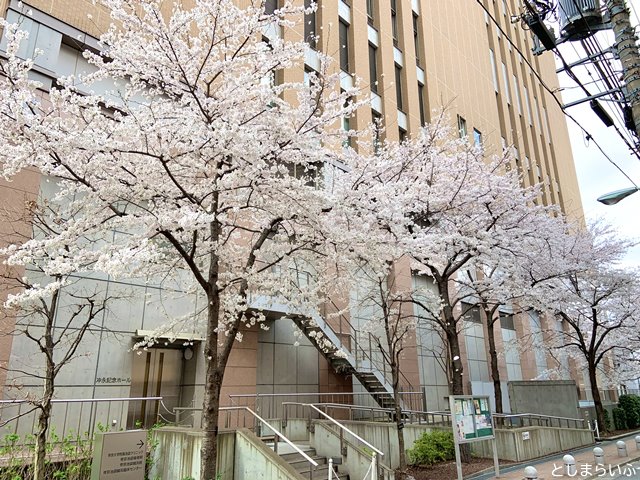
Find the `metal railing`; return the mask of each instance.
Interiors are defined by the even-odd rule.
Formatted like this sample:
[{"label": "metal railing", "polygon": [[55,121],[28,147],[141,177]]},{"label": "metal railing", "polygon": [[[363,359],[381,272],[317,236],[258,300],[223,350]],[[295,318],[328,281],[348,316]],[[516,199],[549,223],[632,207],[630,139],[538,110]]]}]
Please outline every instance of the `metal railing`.
[{"label": "metal railing", "polygon": [[[367,392],[307,392],[309,393],[245,394],[229,395],[229,400],[232,406],[248,406],[258,412],[266,418],[272,419],[277,418],[282,418],[284,414],[282,404],[286,402],[293,402],[315,404],[322,403],[351,404],[374,408],[378,407],[376,396],[388,394],[384,393],[379,394]],[[403,404],[411,410],[421,410],[423,395],[422,391],[403,391],[399,393]]]},{"label": "metal railing", "polygon": [[[148,418],[147,412],[152,412],[153,421],[157,422],[161,417],[161,408],[168,412],[162,401],[164,397],[126,397],[83,399],[53,399],[49,428],[50,436],[54,436],[61,441],[67,439],[92,441],[96,429],[104,431],[138,427],[145,417]],[[18,400],[0,400],[0,433],[18,436],[26,446],[32,442],[32,435],[36,430],[36,425],[39,409],[33,401],[20,399]]]},{"label": "metal railing", "polygon": [[[377,469],[382,466],[378,464],[376,458],[385,456],[383,452],[361,437],[344,425],[323,411],[315,405],[295,402],[288,402],[283,404],[286,413],[288,406],[304,407],[308,408],[307,425],[308,430],[311,431],[311,427],[313,419],[313,412],[315,412],[333,425],[338,428],[338,432],[340,444],[340,452],[342,456],[346,456],[345,433],[352,437],[358,442],[366,447],[371,451],[372,465]],[[284,424],[287,423],[288,417],[285,412]],[[381,475],[380,471],[376,472],[378,477]]]},{"label": "metal railing", "polygon": [[[342,415],[332,415],[344,420],[357,421],[361,421],[365,420],[372,421],[388,421],[393,420],[395,413],[394,409],[378,407],[369,407],[358,405],[354,405],[334,403],[315,403],[314,405],[319,408],[324,408],[328,414],[333,411],[347,411],[347,419]],[[424,425],[432,425],[451,426],[450,413],[437,411],[431,412],[416,410],[402,409],[402,417],[404,423]]]},{"label": "metal railing", "polygon": [[[377,338],[370,332],[366,332],[362,339],[362,333],[357,330],[345,316],[342,312],[338,314],[337,323],[335,321],[330,323],[326,320],[327,315],[325,306],[322,317],[325,323],[334,333],[339,339],[343,347],[347,348],[354,357],[356,362],[355,368],[360,369],[364,367],[368,364],[381,372],[385,380],[392,385],[391,368],[379,348],[375,347],[378,343]],[[405,385],[411,391],[416,390],[406,376],[400,371],[401,383]],[[331,300],[332,306],[338,311],[340,310],[333,300]],[[411,407],[415,408],[417,406],[413,405]]]},{"label": "metal railing", "polygon": [[300,455],[310,464],[309,475],[309,479],[313,478],[314,470],[320,465],[283,434],[255,412],[247,407],[233,406],[235,407],[220,407],[220,412],[243,411],[248,412],[254,419],[254,432],[259,438],[261,435],[263,426],[270,430],[274,435],[274,452],[278,454],[278,445],[279,441],[283,441],[293,449],[296,453]]},{"label": "metal railing", "polygon": [[493,413],[494,419],[504,427],[509,428],[514,428],[532,426],[556,427],[563,428],[561,427],[580,429],[590,429],[587,420],[582,418],[573,418],[529,413],[519,414],[503,414]]}]

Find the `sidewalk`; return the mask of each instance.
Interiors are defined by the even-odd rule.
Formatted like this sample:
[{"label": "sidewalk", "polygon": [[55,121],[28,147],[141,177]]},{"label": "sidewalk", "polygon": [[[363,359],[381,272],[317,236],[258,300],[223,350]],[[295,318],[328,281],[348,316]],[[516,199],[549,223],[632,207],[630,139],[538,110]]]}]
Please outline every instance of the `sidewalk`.
[{"label": "sidewalk", "polygon": [[[532,466],[536,468],[539,480],[551,480],[555,478],[595,479],[599,478],[606,479],[616,478],[617,476],[621,478],[640,479],[640,465],[631,466],[630,464],[640,460],[640,450],[636,448],[635,438],[640,432],[635,432],[618,438],[607,440],[591,446],[582,448],[548,457],[502,468],[499,477],[495,477],[493,471],[467,477],[472,480],[489,480],[497,478],[507,480],[522,480],[524,476],[524,470],[526,466]],[[564,465],[562,459],[565,454],[571,454],[576,460],[577,473],[574,477],[564,476]],[[596,472],[593,449],[597,446],[604,450],[604,470],[602,466]],[[625,441],[627,448],[628,457],[619,457],[616,444],[619,440]]]}]

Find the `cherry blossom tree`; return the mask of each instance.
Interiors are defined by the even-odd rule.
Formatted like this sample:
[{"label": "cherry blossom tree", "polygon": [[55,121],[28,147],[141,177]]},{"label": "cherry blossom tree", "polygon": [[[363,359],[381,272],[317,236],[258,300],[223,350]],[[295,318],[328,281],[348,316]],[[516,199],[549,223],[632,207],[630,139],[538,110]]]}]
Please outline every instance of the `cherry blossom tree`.
[{"label": "cherry blossom tree", "polygon": [[[49,270],[54,263],[70,253],[69,249],[58,250],[43,248],[33,248],[28,258],[20,262],[13,262],[14,245],[0,249],[0,256],[8,259],[0,269],[1,293],[6,302],[0,314],[3,335],[11,337],[14,348],[26,349],[25,357],[0,365],[8,379],[8,391],[15,387],[14,399],[27,401],[31,408],[22,411],[15,417],[4,419],[3,425],[25,415],[35,414],[37,420],[36,424],[33,469],[33,479],[44,480],[53,473],[47,470],[47,442],[57,381],[63,368],[86,353],[84,341],[90,334],[103,329],[97,319],[107,307],[108,301],[104,293],[88,286],[72,274],[53,273]],[[56,205],[26,199],[25,209],[4,209],[0,215],[3,225],[2,243],[12,245],[29,242],[32,237],[43,237],[62,228],[69,219],[62,216]],[[40,388],[25,388],[25,384],[35,384]]]},{"label": "cherry blossom tree", "polygon": [[[531,291],[533,303],[540,309],[552,312],[563,322],[564,328],[548,332],[550,339],[548,348],[562,348],[576,363],[579,370],[585,370],[588,374],[597,420],[602,429],[606,428],[600,388],[601,384],[600,377],[605,379],[610,375],[604,365],[618,356],[622,358],[633,354],[638,349],[637,334],[640,311],[638,282],[639,278],[637,272],[621,269],[617,263],[631,243],[619,237],[609,226],[597,222],[586,229],[578,229],[566,239],[562,254],[567,266],[574,265],[566,273],[540,282]],[[552,261],[552,256],[540,259],[539,265]],[[546,266],[553,271],[551,265]]]},{"label": "cherry blossom tree", "polygon": [[[0,136],[5,147],[0,155],[3,176],[8,179],[25,169],[35,169],[58,180],[57,198],[69,220],[63,228],[14,246],[10,261],[25,264],[36,250],[71,251],[56,258],[46,269],[53,278],[80,271],[100,271],[116,277],[170,275],[182,282],[183,291],[198,290],[207,300],[198,316],[205,324],[204,358],[206,362],[201,479],[215,479],[220,392],[229,355],[242,325],[252,325],[264,320],[260,311],[251,308],[251,299],[261,295],[298,305],[317,302],[314,286],[293,289],[288,266],[293,262],[321,270],[338,252],[323,233],[323,218],[332,205],[322,186],[323,164],[333,161],[345,139],[338,120],[352,111],[348,101],[355,91],[340,92],[338,74],[332,74],[326,58],[319,54],[320,72],[311,74],[309,85],[285,76],[284,71],[302,70],[306,45],[272,33],[292,28],[291,18],[302,17],[303,10],[287,4],[273,15],[266,15],[261,1],[241,9],[231,0],[196,0],[189,6],[173,4],[169,13],[161,0],[102,0],[114,23],[101,38],[102,52],[83,54],[95,68],[95,73],[59,79],[45,98],[38,92],[39,85],[28,77],[33,61],[16,57],[22,34],[14,26],[4,25],[9,44],[7,61],[3,63],[0,87]],[[92,94],[92,86],[110,81],[114,86],[106,95]],[[103,240],[99,247],[83,248],[85,237]],[[110,242],[105,240],[107,231],[126,232]]]},{"label": "cherry blossom tree", "polygon": [[434,302],[429,292],[420,291],[410,286],[394,290],[392,302],[419,307],[423,313],[417,316],[397,307],[388,308],[395,320],[389,323],[389,316],[381,315],[381,331],[389,331],[388,325],[394,325],[393,334],[406,328],[395,328],[406,323],[427,322],[434,326],[446,341],[452,394],[464,394],[463,372],[459,341],[466,312],[459,305],[471,295],[460,278],[486,264],[499,264],[499,259],[515,247],[519,236],[527,234],[519,226],[551,212],[533,203],[539,193],[536,188],[522,189],[516,174],[508,171],[509,155],[488,160],[481,151],[463,139],[455,139],[443,113],[422,130],[416,138],[400,143],[385,143],[374,154],[345,156],[350,169],[335,182],[344,198],[336,203],[349,212],[345,217],[358,219],[367,239],[353,238],[349,245],[377,272],[391,271],[382,262],[393,266],[404,258],[409,259],[413,273],[431,276],[437,288],[437,298]]}]

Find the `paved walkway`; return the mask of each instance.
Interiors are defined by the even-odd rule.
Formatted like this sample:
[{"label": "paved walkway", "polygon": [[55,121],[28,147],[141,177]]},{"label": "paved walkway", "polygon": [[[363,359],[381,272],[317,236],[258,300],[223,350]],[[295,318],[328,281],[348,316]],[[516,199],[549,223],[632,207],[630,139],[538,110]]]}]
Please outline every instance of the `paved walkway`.
[{"label": "paved walkway", "polygon": [[[474,480],[488,480],[497,478],[507,480],[524,480],[524,467],[531,465],[536,468],[539,480],[551,480],[555,478],[596,479],[610,480],[615,479],[631,479],[640,480],[640,450],[637,449],[635,441],[638,432],[613,440],[607,440],[595,445],[560,454],[539,460],[535,460],[514,466],[506,467],[500,471],[500,477],[495,477],[493,472],[469,477]],[[572,477],[563,475],[564,468],[562,457],[568,453],[573,455],[576,461],[577,474]],[[596,445],[604,450],[605,458],[605,464],[596,470],[593,449]],[[619,457],[616,444],[618,440],[626,441],[628,457]]]}]

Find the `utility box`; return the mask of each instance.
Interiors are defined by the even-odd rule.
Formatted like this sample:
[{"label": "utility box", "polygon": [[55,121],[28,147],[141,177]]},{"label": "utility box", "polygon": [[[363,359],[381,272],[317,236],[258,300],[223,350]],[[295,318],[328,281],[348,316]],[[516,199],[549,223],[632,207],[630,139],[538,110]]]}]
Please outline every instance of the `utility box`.
[{"label": "utility box", "polygon": [[562,37],[572,40],[577,40],[585,38],[593,34],[603,24],[603,18],[601,12],[600,5],[598,0],[558,0],[558,8],[559,18]]},{"label": "utility box", "polygon": [[94,446],[94,451],[91,474],[91,480],[144,480],[147,449],[147,430],[131,430],[130,431],[97,433]]}]

